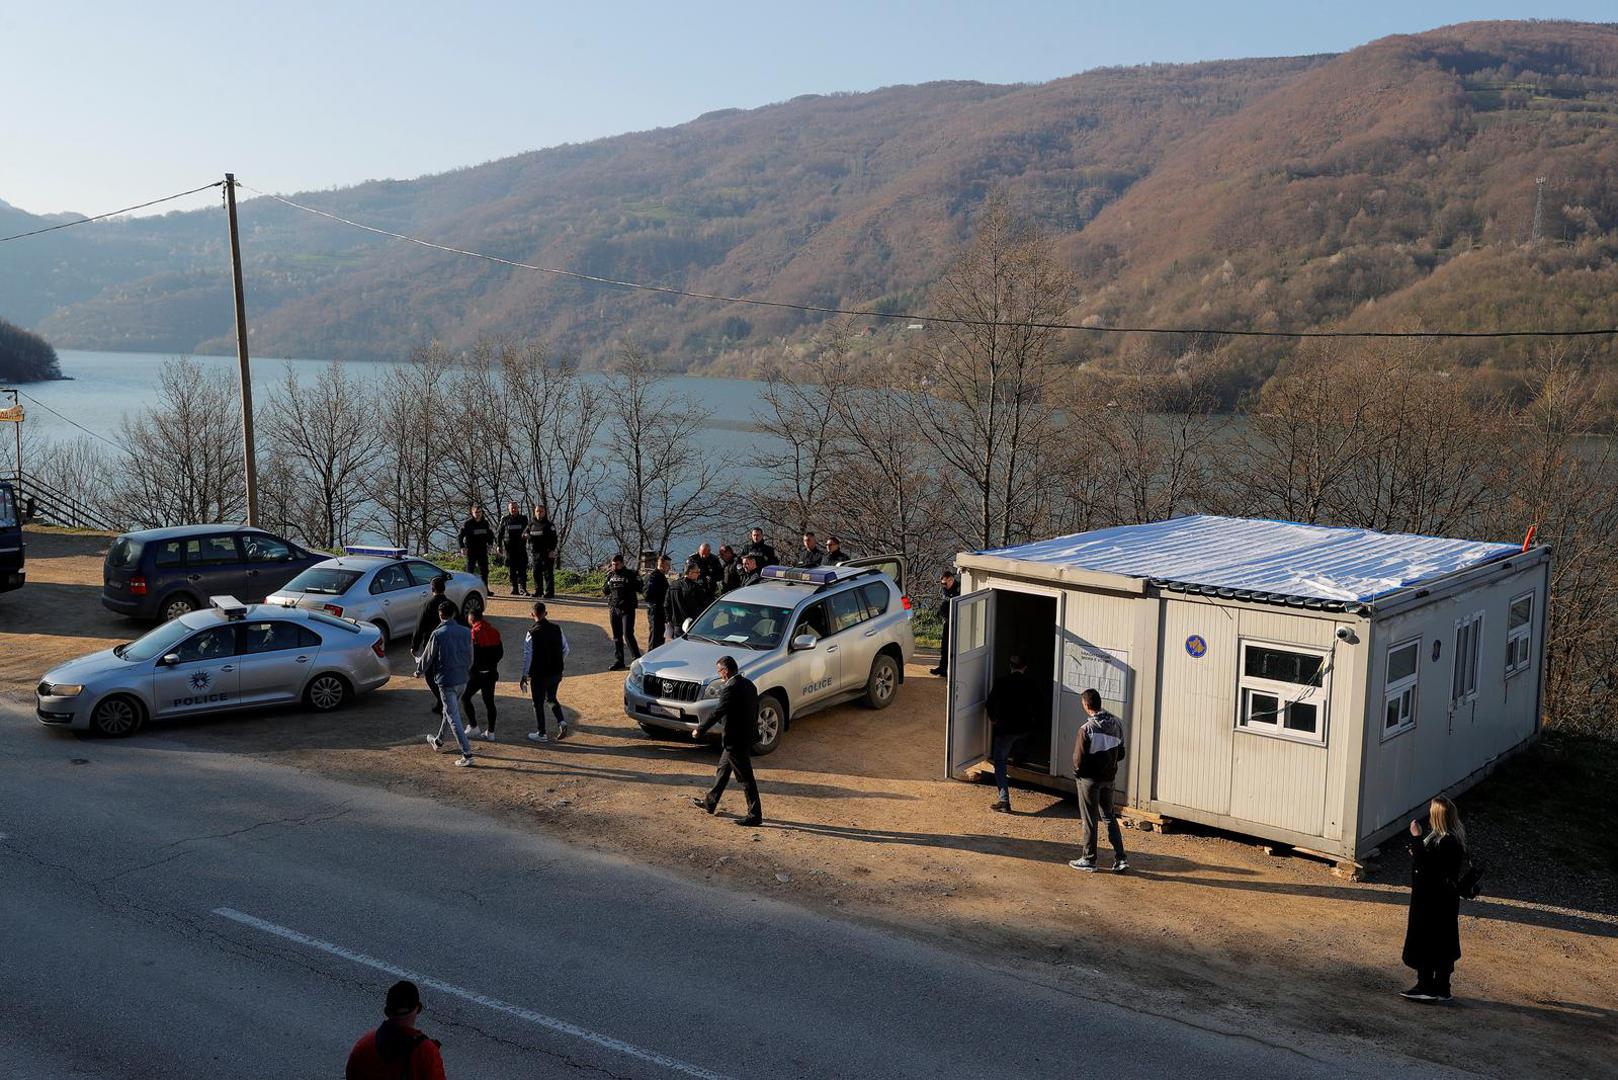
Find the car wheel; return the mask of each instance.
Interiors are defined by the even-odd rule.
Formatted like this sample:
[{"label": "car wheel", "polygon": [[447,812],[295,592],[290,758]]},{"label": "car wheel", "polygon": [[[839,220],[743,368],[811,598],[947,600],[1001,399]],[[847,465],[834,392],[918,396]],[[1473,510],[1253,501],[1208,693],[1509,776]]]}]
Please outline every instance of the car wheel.
[{"label": "car wheel", "polygon": [[381,634],[382,646],[386,649],[391,639],[389,630],[385,621],[379,619],[373,620],[372,625],[376,627]]},{"label": "car wheel", "polygon": [[99,734],[110,737],[124,737],[134,734],[142,724],[144,713],[138,702],[124,695],[113,695],[97,703],[90,716],[90,727]]},{"label": "car wheel", "polygon": [[469,615],[473,612],[481,612],[485,610],[485,606],[484,599],[480,593],[474,591],[467,594],[464,599],[462,607],[464,613]]},{"label": "car wheel", "polygon": [[160,609],[161,618],[165,621],[170,621],[196,610],[196,602],[189,596],[185,594],[175,594],[165,599]]},{"label": "car wheel", "polygon": [[881,710],[891,705],[896,696],[899,674],[898,667],[892,656],[879,654],[874,661],[866,684],[865,697],[866,704],[872,709]]},{"label": "car wheel", "polygon": [[348,684],[341,676],[331,673],[323,673],[316,676],[307,687],[305,693],[305,701],[309,708],[317,712],[328,712],[339,708],[347,699],[350,692]]},{"label": "car wheel", "polygon": [[758,708],[758,722],[759,738],[753,747],[753,755],[762,756],[773,752],[779,745],[784,732],[786,721],[786,712],[783,704],[778,696],[772,693],[760,697]]}]

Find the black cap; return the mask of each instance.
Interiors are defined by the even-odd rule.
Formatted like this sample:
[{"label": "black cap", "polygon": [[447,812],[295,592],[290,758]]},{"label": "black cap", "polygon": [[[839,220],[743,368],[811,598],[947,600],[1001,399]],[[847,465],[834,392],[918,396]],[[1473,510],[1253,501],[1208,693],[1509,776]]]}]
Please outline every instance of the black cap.
[{"label": "black cap", "polygon": [[401,980],[389,988],[386,998],[385,1015],[391,1018],[403,1017],[421,1006],[421,1000],[417,986],[411,981]]}]

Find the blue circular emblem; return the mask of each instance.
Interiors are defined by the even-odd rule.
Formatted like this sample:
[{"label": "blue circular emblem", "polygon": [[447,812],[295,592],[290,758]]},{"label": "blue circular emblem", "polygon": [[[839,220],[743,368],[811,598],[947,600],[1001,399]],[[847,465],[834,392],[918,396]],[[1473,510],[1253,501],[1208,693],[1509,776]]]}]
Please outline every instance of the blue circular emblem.
[{"label": "blue circular emblem", "polygon": [[1200,635],[1193,634],[1186,639],[1185,644],[1186,652],[1193,658],[1200,659],[1206,654],[1208,646],[1206,640]]}]

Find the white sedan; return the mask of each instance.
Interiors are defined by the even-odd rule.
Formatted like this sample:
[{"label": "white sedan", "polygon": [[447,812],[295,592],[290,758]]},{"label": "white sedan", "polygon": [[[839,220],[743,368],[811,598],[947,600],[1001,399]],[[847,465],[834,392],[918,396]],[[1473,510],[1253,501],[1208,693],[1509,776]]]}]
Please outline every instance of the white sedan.
[{"label": "white sedan", "polygon": [[265,600],[267,604],[309,609],[373,625],[382,631],[384,641],[411,636],[431,592],[431,582],[440,576],[447,577],[445,596],[463,610],[480,609],[484,606],[483,581],[471,573],[447,571],[423,559],[405,556],[402,549],[376,548],[346,548],[347,554],[315,564]]}]

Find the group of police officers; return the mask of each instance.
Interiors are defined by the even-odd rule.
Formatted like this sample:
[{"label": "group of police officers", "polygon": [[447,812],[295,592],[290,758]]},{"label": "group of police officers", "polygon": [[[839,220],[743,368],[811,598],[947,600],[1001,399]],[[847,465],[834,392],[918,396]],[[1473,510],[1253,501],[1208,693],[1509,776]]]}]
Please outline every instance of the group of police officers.
[{"label": "group of police officers", "polygon": [[[469,572],[476,573],[488,586],[491,547],[496,547],[510,573],[513,596],[555,597],[555,571],[559,536],[545,505],[534,505],[532,517],[522,514],[516,501],[509,501],[506,516],[493,525],[488,521],[481,506],[473,505],[457,536],[458,547]],[[534,587],[531,593],[528,586],[530,567],[532,570]]]}]

